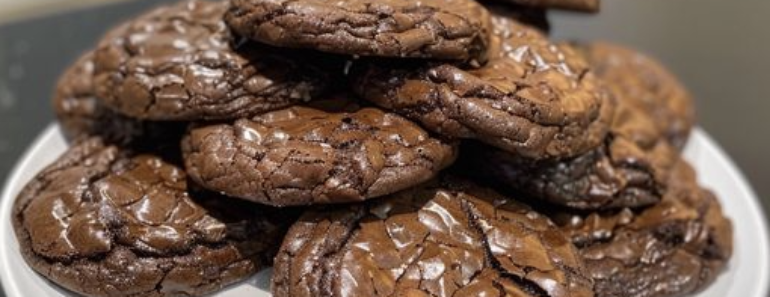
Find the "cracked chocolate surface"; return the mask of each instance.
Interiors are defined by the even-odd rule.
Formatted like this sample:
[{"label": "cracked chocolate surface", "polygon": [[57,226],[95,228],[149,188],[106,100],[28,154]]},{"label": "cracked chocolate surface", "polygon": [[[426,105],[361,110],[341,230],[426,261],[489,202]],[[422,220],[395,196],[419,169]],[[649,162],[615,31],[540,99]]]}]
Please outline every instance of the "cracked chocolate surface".
[{"label": "cracked chocolate surface", "polygon": [[101,41],[95,54],[95,72],[96,94],[109,107],[131,117],[153,120],[200,120],[231,119],[248,116],[293,105],[297,103],[309,101],[323,91],[329,83],[330,75],[325,67],[316,67],[311,54],[287,53],[286,49],[277,49],[252,43],[236,42],[222,19],[227,7],[227,2],[186,1],[170,6],[165,6],[147,13],[120,26],[112,31]]},{"label": "cracked chocolate surface", "polygon": [[92,52],[83,55],[63,73],[58,82],[54,93],[53,102],[54,109],[62,130],[68,138],[73,139],[87,138],[93,136],[99,136],[111,143],[136,147],[146,146],[143,142],[152,142],[156,146],[158,140],[180,139],[186,125],[179,122],[168,122],[164,123],[138,120],[123,115],[108,108],[96,98],[93,80],[94,65]]},{"label": "cracked chocolate surface", "polygon": [[410,0],[343,0],[337,1],[315,0],[234,0],[225,18],[228,24],[238,33],[264,43],[285,47],[311,48],[322,51],[350,55],[447,59],[469,61],[484,61],[489,40],[489,14],[484,7],[472,0],[423,0],[418,2]]},{"label": "cracked chocolate surface", "polygon": [[649,208],[635,212],[628,209],[610,213],[594,213],[583,215],[563,213],[552,217],[565,233],[569,235],[578,248],[595,282],[596,296],[663,297],[689,295],[697,292],[709,285],[724,269],[732,253],[732,226],[730,220],[724,217],[720,206],[713,193],[700,187],[696,182],[694,170],[682,160],[673,172],[671,186],[661,202]]},{"label": "cracked chocolate surface", "polygon": [[609,126],[613,110],[608,94],[588,67],[587,61],[568,45],[553,44],[540,31],[503,16],[494,16],[493,20],[494,28],[490,50],[490,61],[483,67],[473,70],[464,70],[449,64],[426,63],[395,68],[391,63],[361,63],[355,70],[353,86],[358,94],[380,106],[417,121],[430,130],[449,137],[475,139],[520,156],[531,159],[565,158],[585,153],[601,144]]},{"label": "cracked chocolate surface", "polygon": [[114,146],[107,146],[97,137],[76,144],[54,163],[40,173],[23,189],[14,205],[13,222],[24,258],[33,269],[62,287],[87,296],[197,296],[212,292],[249,276],[268,265],[286,229],[291,223],[291,216],[283,212],[237,200],[231,201],[212,193],[193,190],[188,187],[184,171],[150,155],[131,156]]},{"label": "cracked chocolate surface", "polygon": [[527,193],[534,199],[541,199],[550,203],[577,209],[592,210],[647,206],[660,201],[666,189],[670,173],[678,158],[678,151],[668,143],[663,134],[658,131],[653,118],[643,110],[621,98],[618,102],[609,134],[601,146],[587,153],[574,158],[563,160],[534,162],[488,146],[477,144],[471,144],[464,148],[462,165],[511,189]]},{"label": "cracked chocolate surface", "polygon": [[293,107],[248,119],[242,119],[233,123],[203,126],[192,129],[184,139],[182,144],[186,167],[191,177],[206,188],[256,202],[278,206],[335,203],[359,201],[392,193],[427,181],[454,161],[456,153],[455,146],[430,136],[418,126],[397,115],[372,108],[366,108],[353,112],[332,113],[306,107]]},{"label": "cracked chocolate surface", "polygon": [[404,191],[385,198],[339,208],[322,208],[306,212],[292,227],[287,235],[275,261],[272,292],[275,297],[332,296],[587,296],[592,296],[592,282],[587,276],[574,246],[546,217],[489,190],[455,182],[443,181]]},{"label": "cracked chocolate surface", "polygon": [[581,50],[590,62],[598,76],[605,80],[616,96],[621,97],[623,101],[644,110],[653,117],[655,125],[663,132],[670,143],[679,149],[683,148],[695,123],[695,109],[691,95],[681,82],[659,62],[643,54],[619,45],[599,42],[580,46]]},{"label": "cracked chocolate surface", "polygon": [[519,5],[531,7],[535,7],[549,9],[553,8],[585,12],[598,12],[600,8],[600,0],[488,0],[500,3],[509,3],[515,5]]}]

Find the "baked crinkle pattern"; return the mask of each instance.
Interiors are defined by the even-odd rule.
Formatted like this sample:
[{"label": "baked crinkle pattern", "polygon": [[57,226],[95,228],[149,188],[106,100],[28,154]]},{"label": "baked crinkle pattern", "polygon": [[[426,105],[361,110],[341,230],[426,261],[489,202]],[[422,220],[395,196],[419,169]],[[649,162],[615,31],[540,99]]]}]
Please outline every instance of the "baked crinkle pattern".
[{"label": "baked crinkle pattern", "polygon": [[188,173],[200,184],[210,189],[249,200],[277,206],[335,203],[359,201],[392,193],[427,181],[454,161],[456,153],[455,146],[433,138],[416,125],[395,114],[389,114],[373,108],[366,108],[350,113],[330,113],[306,107],[294,107],[247,119],[241,119],[232,124],[203,126],[192,129],[183,141],[183,152]]},{"label": "baked crinkle pattern", "polygon": [[310,100],[324,90],[329,83],[330,75],[300,55],[289,55],[286,50],[270,48],[262,45],[237,43],[222,19],[227,7],[227,2],[185,1],[174,5],[162,7],[140,16],[111,31],[100,43],[95,54],[95,74],[96,93],[108,107],[131,117],[154,120],[168,120],[233,119],[282,108]]},{"label": "baked crinkle pattern", "polygon": [[596,283],[595,288],[597,296],[661,297],[680,296],[696,293],[712,283],[725,267],[732,253],[732,225],[722,212],[721,207],[712,193],[698,186],[693,169],[686,162],[680,161],[672,174],[671,186],[660,203],[640,211],[624,210],[611,213],[594,213],[587,215],[576,215],[562,214],[553,217],[562,230],[571,237],[582,255],[588,269]]},{"label": "baked crinkle pattern", "polygon": [[99,102],[94,93],[94,87],[92,78],[94,69],[93,54],[89,52],[83,55],[69,68],[63,73],[56,86],[53,99],[54,110],[64,133],[72,139],[100,134],[107,139],[123,144],[127,144],[140,137],[144,130],[142,122],[122,115],[107,108]]},{"label": "baked crinkle pattern", "polygon": [[420,1],[404,0],[341,0],[337,1],[315,0],[232,0],[232,7],[226,15],[226,21],[238,33],[258,41],[278,46],[310,48],[322,51],[351,55],[398,57],[412,57],[474,61],[484,61],[489,40],[489,14],[484,7],[472,0],[424,0]]},{"label": "baked crinkle pattern", "polygon": [[465,70],[449,64],[421,63],[416,66],[393,67],[391,63],[364,63],[358,67],[352,86],[358,94],[380,106],[417,121],[431,131],[450,137],[475,139],[517,155],[531,159],[565,158],[579,155],[597,147],[603,140],[612,117],[613,107],[607,92],[590,70],[585,59],[569,46],[551,43],[541,32],[506,17],[495,16],[489,62],[479,69]]},{"label": "baked crinkle pattern", "polygon": [[639,52],[611,43],[598,42],[578,46],[588,59],[598,76],[605,80],[616,96],[621,97],[627,104],[631,104],[647,112],[653,119],[654,123],[672,145],[679,149],[683,148],[695,123],[695,107],[691,95],[682,83],[669,71],[657,61]]},{"label": "baked crinkle pattern", "polygon": [[342,208],[323,208],[306,212],[289,231],[276,259],[273,277],[273,293],[275,297],[335,296],[593,296],[591,282],[573,245],[549,220],[526,207],[503,197],[489,190],[452,182],[443,186],[435,182],[426,186],[415,188],[381,199]]},{"label": "baked crinkle pattern", "polygon": [[571,159],[534,162],[488,146],[471,144],[464,148],[468,153],[463,156],[462,164],[470,170],[492,179],[507,187],[525,192],[535,199],[539,199],[554,204],[576,209],[590,210],[648,206],[660,201],[666,190],[670,173],[679,158],[678,150],[669,144],[663,133],[657,129],[653,118],[644,110],[623,99],[618,102],[609,134],[602,145],[587,153]]},{"label": "baked crinkle pattern", "polygon": [[289,216],[281,217],[266,207],[233,201],[225,201],[216,194],[204,193],[195,194],[187,188],[185,172],[150,155],[131,157],[116,147],[104,145],[99,138],[91,138],[75,145],[54,163],[37,175],[23,190],[14,205],[13,221],[23,256],[33,269],[65,288],[86,296],[200,296],[246,278],[268,265],[275,250],[291,220]]},{"label": "baked crinkle pattern", "polygon": [[62,74],[55,88],[53,99],[54,110],[62,130],[67,137],[74,140],[92,137],[100,137],[108,143],[131,147],[133,149],[157,151],[159,147],[178,147],[179,140],[187,125],[185,122],[164,122],[140,120],[123,115],[107,107],[96,97],[93,80],[94,64],[92,51],[84,54]]}]

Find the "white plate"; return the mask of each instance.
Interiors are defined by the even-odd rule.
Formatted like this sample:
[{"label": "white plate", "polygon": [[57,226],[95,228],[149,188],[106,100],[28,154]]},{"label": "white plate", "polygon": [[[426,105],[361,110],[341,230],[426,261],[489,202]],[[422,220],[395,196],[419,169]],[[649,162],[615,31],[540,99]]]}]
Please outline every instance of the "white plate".
[{"label": "white plate", "polygon": [[[745,180],[730,160],[705,132],[696,129],[685,152],[685,156],[698,170],[701,183],[715,191],[722,202],[727,215],[733,219],[735,230],[735,251],[727,271],[707,290],[697,296],[702,297],[722,297],[726,296],[757,297],[770,297],[769,266],[768,228],[757,199]],[[57,287],[37,274],[23,262],[10,221],[11,206],[18,192],[37,172],[53,161],[66,150],[67,145],[56,125],[51,125],[40,135],[14,169],[5,186],[0,203],[0,237],[3,242],[0,246],[0,275],[7,297],[25,297],[32,296],[43,297],[72,295]],[[268,297],[269,279],[270,272],[266,271],[247,281],[220,292],[215,296],[243,296]]]}]

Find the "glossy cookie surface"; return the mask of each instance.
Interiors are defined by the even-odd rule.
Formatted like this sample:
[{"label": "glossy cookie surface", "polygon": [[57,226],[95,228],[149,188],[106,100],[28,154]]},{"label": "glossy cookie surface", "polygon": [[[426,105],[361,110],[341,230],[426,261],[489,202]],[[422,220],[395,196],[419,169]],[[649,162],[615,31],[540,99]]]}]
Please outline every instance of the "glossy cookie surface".
[{"label": "glossy cookie surface", "polygon": [[592,285],[572,244],[544,217],[524,206],[508,200],[489,190],[466,185],[441,185],[434,183],[426,186],[415,188],[381,199],[337,209],[325,208],[305,213],[290,230],[276,258],[272,288],[274,296],[508,296],[593,296]]},{"label": "glossy cookie surface", "polygon": [[671,186],[660,203],[642,210],[634,211],[628,209],[611,213],[592,213],[587,215],[563,214],[552,217],[565,233],[572,237],[596,283],[595,288],[597,296],[653,296],[657,297],[684,296],[698,292],[713,282],[726,266],[733,249],[733,236],[732,223],[724,215],[721,207],[712,193],[697,184],[694,170],[683,160],[672,174]]},{"label": "glossy cookie surface", "polygon": [[542,32],[505,16],[495,16],[489,63],[478,69],[464,69],[451,64],[435,63],[414,63],[400,67],[391,63],[364,63],[357,67],[353,87],[363,98],[418,122],[431,131],[449,137],[475,139],[522,157],[536,160],[571,157],[584,153],[598,146],[603,140],[611,120],[613,109],[606,92],[591,71],[586,60],[569,46],[552,44]]},{"label": "glossy cookie surface", "polygon": [[13,211],[13,223],[23,257],[33,269],[55,283],[74,292],[88,296],[201,296],[247,278],[271,263],[273,254],[293,216],[264,207],[230,200],[218,195],[189,188],[184,171],[151,155],[131,156],[114,146],[106,146],[99,138],[91,138],[76,144],[55,162],[40,173],[23,189],[15,203]]},{"label": "glossy cookie surface", "polygon": [[336,1],[314,0],[234,0],[226,17],[227,21],[237,33],[258,41],[277,46],[309,48],[323,51],[349,55],[446,59],[469,61],[484,61],[489,39],[489,14],[483,6],[471,0],[424,0],[420,1],[404,0],[344,0]]},{"label": "glossy cookie surface", "polygon": [[159,120],[202,120],[233,119],[277,109],[308,101],[323,91],[329,83],[330,75],[319,67],[314,66],[312,55],[302,54],[293,55],[284,50],[236,40],[222,19],[228,3],[191,0],[158,8],[127,22],[112,30],[99,44],[94,56],[96,93],[107,106],[125,115],[140,119]]},{"label": "glossy cookie surface", "polygon": [[183,149],[186,166],[191,177],[207,188],[256,202],[279,206],[354,202],[385,195],[414,186],[430,179],[442,169],[453,163],[457,152],[454,144],[433,137],[413,123],[397,115],[374,108],[365,108],[350,112],[328,112],[312,108],[298,106],[265,114],[249,119],[242,119],[230,124],[205,125],[193,128],[183,140]]}]

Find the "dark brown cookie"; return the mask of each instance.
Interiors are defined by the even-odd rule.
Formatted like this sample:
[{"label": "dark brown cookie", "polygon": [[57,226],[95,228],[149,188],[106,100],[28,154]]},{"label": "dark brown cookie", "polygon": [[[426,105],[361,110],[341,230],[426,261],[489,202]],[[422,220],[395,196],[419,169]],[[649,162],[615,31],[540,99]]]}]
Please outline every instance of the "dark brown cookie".
[{"label": "dark brown cookie", "polygon": [[186,1],[170,6],[165,6],[147,13],[122,25],[111,32],[101,41],[95,54],[95,73],[96,93],[107,106],[126,115],[142,119],[167,120],[233,119],[282,108],[310,100],[320,93],[329,84],[330,76],[325,67],[314,67],[313,59],[305,54],[289,53],[284,49],[277,49],[251,43],[237,43],[222,19],[227,7],[226,2]]},{"label": "dark brown cookie", "polygon": [[385,198],[339,208],[322,208],[306,212],[289,231],[275,261],[272,290],[275,297],[341,296],[593,296],[591,279],[587,277],[574,245],[545,217],[489,190],[451,182],[443,185],[435,183],[401,192]]},{"label": "dark brown cookie", "polygon": [[341,54],[371,56],[432,58],[484,62],[489,39],[489,15],[484,7],[472,0],[424,0],[420,1],[404,0],[341,0],[337,1],[315,0],[232,0],[232,7],[226,15],[226,21],[238,33],[258,41],[277,46],[308,48]]},{"label": "dark brown cookie", "polygon": [[503,3],[509,3],[515,5],[519,5],[531,7],[535,7],[549,9],[553,8],[586,12],[595,12],[599,11],[600,5],[600,0],[490,0],[488,1]]},{"label": "dark brown cookie", "polygon": [[99,136],[111,143],[138,148],[145,146],[144,142],[152,142],[153,146],[157,146],[159,140],[179,141],[186,125],[179,122],[157,122],[137,120],[113,111],[105,106],[96,97],[94,90],[93,76],[94,66],[92,53],[87,53],[82,56],[62,74],[56,86],[53,101],[54,110],[63,131],[69,139],[87,138],[93,136]]},{"label": "dark brown cookie", "polygon": [[513,4],[507,4],[494,1],[489,2],[481,1],[482,4],[494,15],[511,19],[523,24],[539,29],[547,35],[550,31],[550,24],[548,20],[547,13],[545,9],[524,6]]},{"label": "dark brown cookie", "polygon": [[540,31],[503,16],[494,16],[494,32],[490,49],[490,61],[480,69],[466,70],[447,64],[423,63],[416,66],[393,67],[393,63],[360,63],[355,70],[353,86],[359,95],[385,108],[415,120],[431,131],[450,137],[476,139],[523,157],[533,159],[562,158],[579,155],[599,146],[604,138],[612,116],[612,107],[607,94],[589,69],[586,60],[569,46],[552,44]]},{"label": "dark brown cookie", "polygon": [[690,295],[706,287],[722,272],[732,254],[732,226],[730,220],[724,217],[718,202],[710,191],[700,188],[695,180],[695,173],[689,165],[682,161],[673,173],[670,188],[661,202],[652,207],[636,212],[627,209],[612,213],[594,213],[587,215],[562,214],[553,216],[564,232],[572,237],[594,279],[597,296],[662,297]]},{"label": "dark brown cookie", "polygon": [[692,98],[687,90],[676,77],[657,61],[638,52],[621,46],[607,43],[593,43],[581,46],[582,51],[588,59],[598,76],[605,80],[615,95],[625,102],[647,111],[654,118],[654,123],[665,135],[671,144],[680,149],[684,147],[695,122],[695,109]]},{"label": "dark brown cookie", "polygon": [[559,160],[531,161],[491,147],[479,144],[470,144],[463,148],[464,154],[460,162],[467,170],[495,181],[510,189],[527,193],[534,199],[544,200],[550,203],[577,209],[591,210],[647,206],[660,201],[665,191],[671,170],[679,158],[677,150],[670,145],[655,126],[654,120],[645,111],[622,101],[618,102],[610,132],[602,145],[592,151],[571,159]]},{"label": "dark brown cookie", "polygon": [[336,203],[359,201],[392,193],[427,181],[454,161],[456,152],[455,146],[431,137],[418,126],[397,115],[370,108],[348,113],[330,113],[306,107],[294,107],[247,119],[241,119],[232,124],[220,124],[193,128],[184,139],[182,145],[186,166],[191,177],[207,188],[245,199],[276,206]]},{"label": "dark brown cookie", "polygon": [[291,216],[271,208],[237,200],[231,201],[212,193],[192,191],[188,187],[184,171],[153,156],[146,155],[131,157],[114,146],[106,146],[99,138],[91,138],[75,145],[54,163],[40,173],[24,188],[14,205],[13,222],[24,258],[33,269],[60,286],[86,296],[200,296],[246,278],[268,265],[286,229],[291,223]]}]

